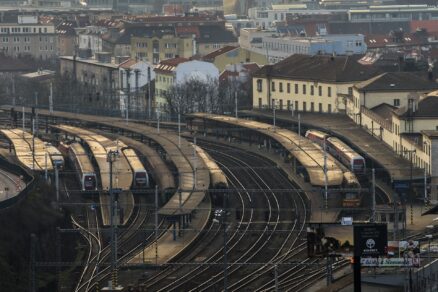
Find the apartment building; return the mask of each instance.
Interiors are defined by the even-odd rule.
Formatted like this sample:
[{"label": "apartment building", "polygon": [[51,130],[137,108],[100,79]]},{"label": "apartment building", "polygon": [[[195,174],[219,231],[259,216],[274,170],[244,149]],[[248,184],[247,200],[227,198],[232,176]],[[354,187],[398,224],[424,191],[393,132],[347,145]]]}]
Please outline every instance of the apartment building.
[{"label": "apartment building", "polygon": [[367,80],[379,74],[379,70],[371,66],[366,66],[357,62],[360,57],[354,56],[328,56],[318,55],[312,56],[297,54],[289,57],[274,65],[267,65],[254,74],[253,79],[253,108],[270,108],[275,107],[279,109],[286,109],[291,110],[330,113],[336,113],[345,111],[344,95],[351,93],[355,84],[361,81]]},{"label": "apartment building", "polygon": [[416,74],[405,72],[394,72],[381,74],[369,80],[355,84],[350,95],[345,96],[347,109],[346,113],[352,120],[378,139],[383,141],[398,154],[411,161],[413,166],[424,169],[425,177],[431,180],[432,189],[428,190],[433,200],[438,200],[438,158],[437,154],[438,144],[438,90],[438,83],[423,78]]},{"label": "apartment building", "polygon": [[29,55],[36,59],[45,60],[55,58],[58,54],[58,37],[53,23],[40,23],[37,16],[19,15],[17,23],[0,23],[0,50],[6,55],[16,57],[25,55]]},{"label": "apartment building", "polygon": [[181,36],[175,36],[175,32],[159,30],[158,32],[146,32],[142,35],[131,37],[131,58],[135,58],[149,62],[155,65],[159,63],[161,60],[172,59],[176,57],[189,58],[196,54],[196,44],[195,35]]}]

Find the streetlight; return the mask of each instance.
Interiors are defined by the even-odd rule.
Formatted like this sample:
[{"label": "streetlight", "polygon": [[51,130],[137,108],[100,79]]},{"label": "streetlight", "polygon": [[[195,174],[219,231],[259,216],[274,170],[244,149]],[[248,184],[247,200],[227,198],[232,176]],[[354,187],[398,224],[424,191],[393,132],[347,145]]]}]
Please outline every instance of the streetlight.
[{"label": "streetlight", "polygon": [[[113,188],[113,164],[119,156],[119,151],[110,150],[107,155],[107,161],[109,164],[109,183],[110,205],[110,213],[111,235],[111,266],[114,278],[118,277],[117,276],[117,253],[116,232],[116,228],[114,223],[115,211],[115,204]],[[112,281],[111,288],[114,288],[114,284]]]}]

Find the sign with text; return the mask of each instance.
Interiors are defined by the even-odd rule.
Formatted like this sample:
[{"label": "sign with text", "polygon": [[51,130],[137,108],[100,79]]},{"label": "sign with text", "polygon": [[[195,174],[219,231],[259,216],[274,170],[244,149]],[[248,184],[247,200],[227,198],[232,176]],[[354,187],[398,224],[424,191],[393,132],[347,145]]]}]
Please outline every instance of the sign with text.
[{"label": "sign with text", "polygon": [[419,267],[420,265],[420,258],[411,258],[405,257],[407,258],[361,258],[361,266],[366,267]]},{"label": "sign with text", "polygon": [[364,224],[362,225],[354,225],[354,255],[361,257],[374,257],[381,256],[385,255],[387,247],[387,224]]}]

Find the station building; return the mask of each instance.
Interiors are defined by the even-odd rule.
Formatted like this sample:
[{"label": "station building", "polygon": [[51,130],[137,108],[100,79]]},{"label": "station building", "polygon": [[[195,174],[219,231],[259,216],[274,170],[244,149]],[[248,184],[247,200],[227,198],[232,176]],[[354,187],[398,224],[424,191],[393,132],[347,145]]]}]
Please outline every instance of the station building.
[{"label": "station building", "polygon": [[279,109],[328,113],[337,113],[345,111],[345,104],[343,95],[351,93],[354,84],[372,78],[380,73],[375,67],[363,65],[357,62],[358,57],[354,56],[338,56],[316,55],[314,56],[295,54],[274,65],[267,65],[253,75],[253,108],[271,108],[274,106]]}]

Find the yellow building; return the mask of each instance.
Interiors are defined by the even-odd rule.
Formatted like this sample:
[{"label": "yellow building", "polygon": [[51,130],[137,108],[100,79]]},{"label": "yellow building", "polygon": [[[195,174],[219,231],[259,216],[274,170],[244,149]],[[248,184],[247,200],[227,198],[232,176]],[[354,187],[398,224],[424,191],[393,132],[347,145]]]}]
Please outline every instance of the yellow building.
[{"label": "yellow building", "polygon": [[171,59],[177,57],[188,58],[192,57],[195,53],[196,48],[194,36],[190,37],[178,37],[173,34],[166,34],[159,36],[147,37],[133,36],[131,39],[131,58],[136,58],[156,65],[162,60]]},{"label": "yellow building", "polygon": [[366,80],[378,74],[378,70],[370,66],[361,65],[357,61],[358,57],[350,56],[328,56],[316,55],[314,56],[295,54],[274,65],[267,65],[253,75],[253,108],[271,108],[274,106],[279,109],[289,109],[287,110],[333,113],[345,111],[345,101],[344,96],[351,93],[354,84],[358,82]]},{"label": "yellow building", "polygon": [[261,66],[268,64],[266,55],[259,54],[243,48],[236,46],[226,46],[203,57],[203,60],[209,62],[213,63],[219,70],[221,73],[227,65],[231,65],[245,63],[256,63]]}]

